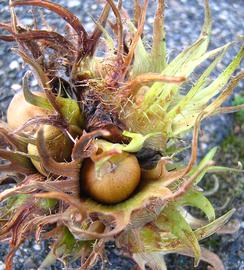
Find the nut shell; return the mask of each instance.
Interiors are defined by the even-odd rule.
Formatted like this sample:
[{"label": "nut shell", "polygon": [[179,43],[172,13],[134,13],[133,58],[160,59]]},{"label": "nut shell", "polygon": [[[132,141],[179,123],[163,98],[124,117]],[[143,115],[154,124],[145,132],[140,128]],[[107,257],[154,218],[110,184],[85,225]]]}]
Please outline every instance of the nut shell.
[{"label": "nut shell", "polygon": [[[37,106],[35,106],[31,104],[26,101],[22,92],[15,94],[15,95],[11,101],[8,108],[7,113],[7,118],[8,126],[14,130],[20,127],[24,124],[29,120],[38,116],[47,117],[50,112],[50,111],[44,109]],[[37,130],[31,126],[25,129],[25,131],[34,132]],[[35,94],[41,96],[45,96],[45,94],[40,92],[35,92]]]},{"label": "nut shell", "polygon": [[83,190],[94,199],[99,202],[107,204],[111,204],[118,203],[126,199],[131,195],[138,185],[140,181],[141,173],[140,167],[137,159],[134,155],[123,153],[118,155],[114,158],[112,158],[102,164],[97,170],[94,162],[90,159],[86,159],[83,164],[81,174],[81,189]]},{"label": "nut shell", "polygon": [[[60,162],[66,161],[70,161],[71,154],[73,146],[73,142],[66,136],[63,134],[61,130],[55,127],[48,125],[44,125],[43,128],[44,135],[46,147],[49,154],[55,161]],[[32,158],[32,162],[38,171],[44,175],[48,174],[43,167],[40,162],[33,159]],[[28,144],[28,153],[35,156],[39,156],[39,154],[36,146],[32,144]]]}]

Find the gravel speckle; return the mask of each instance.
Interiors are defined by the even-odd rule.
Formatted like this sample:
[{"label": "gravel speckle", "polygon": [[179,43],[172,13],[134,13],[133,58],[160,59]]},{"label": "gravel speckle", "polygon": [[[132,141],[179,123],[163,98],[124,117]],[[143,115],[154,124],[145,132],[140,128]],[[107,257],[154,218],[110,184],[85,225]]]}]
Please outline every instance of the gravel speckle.
[{"label": "gravel speckle", "polygon": [[9,66],[10,70],[18,69],[20,66],[19,62],[15,60],[11,62]]},{"label": "gravel speckle", "polygon": [[0,261],[0,270],[4,270],[5,268],[5,264],[4,263]]},{"label": "gravel speckle", "polygon": [[41,250],[41,246],[39,244],[35,244],[33,247],[34,250],[39,251]]},{"label": "gravel speckle", "polygon": [[33,25],[33,21],[32,18],[23,18],[22,20],[22,24],[25,25],[29,26]]},{"label": "gravel speckle", "polygon": [[17,92],[18,91],[23,87],[19,84],[12,84],[11,87],[11,89]]},{"label": "gravel speckle", "polygon": [[69,0],[67,3],[67,7],[70,8],[78,7],[79,6],[81,2],[78,0]]}]

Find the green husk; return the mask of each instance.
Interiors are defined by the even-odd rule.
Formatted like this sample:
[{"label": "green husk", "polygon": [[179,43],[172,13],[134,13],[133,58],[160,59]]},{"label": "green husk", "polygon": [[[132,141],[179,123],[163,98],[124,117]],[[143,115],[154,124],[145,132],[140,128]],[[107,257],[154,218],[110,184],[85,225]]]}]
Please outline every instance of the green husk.
[{"label": "green husk", "polygon": [[[12,24],[0,24],[0,28],[8,32],[8,36],[0,36],[0,39],[16,41],[19,48],[15,50],[32,69],[44,94],[40,96],[34,93],[28,85],[29,72],[23,78],[23,91],[26,101],[33,105],[46,109],[51,113],[46,119],[34,118],[24,125],[39,125],[36,137],[21,129],[12,134],[7,125],[1,123],[0,134],[3,139],[0,151],[0,156],[10,163],[0,165],[0,172],[14,171],[13,179],[17,184],[1,192],[0,199],[5,204],[1,209],[1,220],[0,239],[11,239],[11,249],[6,261],[6,270],[12,269],[12,256],[23,240],[35,234],[36,239],[49,238],[53,240],[51,250],[39,269],[43,269],[52,265],[57,259],[62,260],[67,267],[77,259],[81,259],[81,269],[90,269],[99,259],[104,261],[104,246],[107,241],[114,240],[119,248],[123,248],[136,262],[141,269],[150,269],[167,270],[163,255],[170,253],[186,254],[194,257],[194,266],[198,266],[199,262],[203,259],[222,269],[222,262],[211,253],[200,247],[199,241],[211,235],[223,227],[233,214],[234,209],[216,219],[214,207],[198,186],[203,177],[210,173],[243,172],[241,168],[230,168],[212,164],[218,147],[212,148],[197,164],[198,138],[199,129],[202,120],[217,113],[232,111],[238,108],[221,108],[222,104],[231,94],[244,75],[242,71],[232,77],[240,65],[244,54],[243,47],[228,66],[213,81],[209,78],[225,55],[232,42],[207,52],[210,39],[212,21],[208,1],[205,0],[205,17],[200,36],[194,43],[185,49],[173,60],[167,63],[166,36],[164,24],[164,0],[159,0],[155,15],[152,47],[150,52],[143,37],[143,28],[149,1],[145,0],[143,6],[135,0],[135,21],[131,20],[123,8],[122,1],[117,4],[112,0],[108,0],[92,34],[87,33],[77,17],[59,5],[46,0],[24,0],[11,3]],[[135,191],[124,200],[113,205],[101,204],[87,194],[82,184],[83,161],[88,158],[96,164],[95,170],[106,162],[111,166],[111,173],[118,168],[113,163],[113,155],[128,152],[139,157],[139,150],[142,157],[140,162],[147,161],[152,163],[147,170],[141,164],[141,180]],[[69,34],[63,36],[53,31],[40,30],[19,26],[14,6],[40,6],[56,13],[65,20],[71,29]],[[53,145],[44,138],[43,127],[45,123],[63,131],[72,141],[72,150],[67,159],[59,162],[52,157],[48,150],[47,144]],[[178,147],[177,138],[184,139],[185,132],[189,130],[194,127],[191,155],[187,165],[177,159],[177,155],[188,147]],[[210,63],[186,93],[182,90],[189,85],[192,73],[210,58]],[[57,94],[51,82],[61,78],[69,87]],[[187,206],[193,207],[205,214],[204,220],[199,220],[188,213]],[[29,155],[26,146],[30,143],[36,146],[36,155]],[[46,171],[42,176],[33,166],[36,160]],[[115,17],[115,23],[107,19],[110,7]],[[64,151],[64,145],[53,144],[57,151]],[[52,52],[50,57],[45,53],[47,49]],[[107,20],[111,29],[106,26]],[[0,184],[5,184],[2,178]],[[47,229],[52,225],[52,230]]]}]

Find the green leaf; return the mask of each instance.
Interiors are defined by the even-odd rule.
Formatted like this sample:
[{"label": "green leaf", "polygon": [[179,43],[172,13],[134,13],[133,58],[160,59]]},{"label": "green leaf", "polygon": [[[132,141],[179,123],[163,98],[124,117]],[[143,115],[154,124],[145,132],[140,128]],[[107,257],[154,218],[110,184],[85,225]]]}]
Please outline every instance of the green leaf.
[{"label": "green leaf", "polygon": [[[80,109],[78,103],[74,100],[70,98],[65,98],[58,96],[56,98],[59,105],[60,105],[60,109],[63,116],[71,125],[75,125],[81,127],[83,124],[84,120],[84,116],[81,114]],[[26,101],[31,104],[51,111],[52,112],[54,112],[54,108],[46,97],[36,95],[31,92],[28,86],[28,81],[29,73],[26,73],[23,79],[23,90],[24,96]]]},{"label": "green leaf", "polygon": [[236,209],[233,209],[229,211],[224,215],[210,223],[205,226],[202,227],[196,230],[195,230],[194,234],[195,234],[198,240],[201,240],[207,237],[208,237],[213,234],[225,224],[226,224],[233,214],[234,214],[235,210]]},{"label": "green leaf", "polygon": [[200,192],[195,190],[191,190],[188,192],[182,197],[178,200],[176,204],[180,206],[190,206],[195,207],[200,209],[205,213],[208,218],[209,221],[211,221],[215,219],[215,211],[212,205],[206,197]]},{"label": "green leaf", "polygon": [[74,100],[69,98],[57,97],[57,101],[60,106],[60,109],[62,114],[67,121],[72,125],[79,126],[77,127],[82,127],[84,123],[84,117],[80,110],[78,103]]},{"label": "green leaf", "polygon": [[23,80],[23,93],[26,101],[31,104],[38,107],[46,109],[52,111],[54,110],[52,106],[48,100],[48,99],[42,96],[36,95],[31,92],[28,86],[28,78],[30,73],[28,72],[24,75]]},{"label": "green leaf", "polygon": [[74,258],[78,255],[82,247],[84,246],[84,248],[89,248],[90,246],[90,242],[92,241],[84,241],[76,240],[73,235],[69,230],[67,227],[63,227],[63,229],[56,242],[55,242],[53,247],[48,254],[38,269],[43,270],[49,267],[55,263],[58,258],[62,258],[64,261],[66,257],[71,256]]},{"label": "green leaf", "polygon": [[131,78],[133,78],[141,74],[142,74],[146,73],[150,71],[150,59],[149,55],[146,50],[141,39],[139,39],[139,40],[136,47],[134,55],[134,60],[132,70]]},{"label": "green leaf", "polygon": [[146,252],[153,251],[154,251],[158,249],[161,242],[161,240],[160,233],[153,228],[154,227],[148,226],[147,225],[140,229],[140,238],[143,242],[143,247]]},{"label": "green leaf", "polygon": [[47,210],[52,209],[56,206],[57,202],[57,200],[53,199],[40,199],[38,203],[39,207]]},{"label": "green leaf", "polygon": [[223,72],[218,76],[218,78],[213,81],[209,86],[203,89],[195,96],[194,101],[195,102],[200,105],[201,104],[205,104],[213,97],[218,94],[227,83],[230,78],[234,72],[239,66],[244,55],[244,47],[242,47],[239,52],[236,56]]},{"label": "green leaf", "polygon": [[[172,127],[173,135],[174,136],[185,131],[193,126],[198,115],[198,114],[204,110],[206,113],[204,117],[207,117],[213,114],[230,95],[239,81],[243,78],[243,73],[240,72],[236,77],[232,78],[229,85],[222,91],[223,86],[225,86],[230,78],[234,72],[238,67],[244,54],[244,48],[242,48],[235,58],[219,76],[218,78],[213,81],[210,85],[198,91],[192,99],[191,98],[190,104],[173,119]],[[212,98],[221,92],[222,92],[210,105],[206,106]]]},{"label": "green leaf", "polygon": [[192,169],[188,175],[191,176],[197,171],[201,171],[205,166],[206,168],[197,178],[194,183],[197,184],[201,181],[203,177],[209,169],[209,167],[206,167],[207,165],[210,161],[212,161],[216,153],[218,148],[216,147],[215,147],[211,149],[200,162],[197,166]]},{"label": "green leaf", "polygon": [[209,105],[203,110],[206,112],[206,117],[214,115],[216,111],[227,99],[233,92],[233,91],[238,84],[243,78],[244,80],[244,71],[242,71],[235,76],[236,77],[231,78],[230,82],[229,83],[216,99]]},{"label": "green leaf", "polygon": [[[128,145],[124,144],[114,143],[114,144],[101,139],[96,141],[97,145],[105,151],[109,151],[115,149],[116,149],[119,151],[123,151],[128,152],[135,153],[141,150],[146,140],[149,139],[149,138],[160,134],[159,132],[150,133],[146,135],[143,135],[139,133],[135,133],[127,131],[123,131],[123,136],[130,138],[131,138],[131,140]],[[101,160],[101,164],[105,161],[109,159],[111,157],[105,157],[105,158]]]},{"label": "green leaf", "polygon": [[[94,23],[95,23],[97,27],[103,34],[104,40],[108,48],[112,53],[115,47],[114,41],[110,34],[109,33],[103,26],[99,21],[95,21],[97,20],[92,17],[94,16],[90,16],[90,17]],[[92,61],[96,59],[94,59],[94,58],[90,60]]]},{"label": "green leaf", "polygon": [[164,2],[162,0],[158,1],[158,5],[154,19],[153,34],[153,39],[151,53],[151,67],[150,71],[153,72],[161,73],[166,66],[167,65],[166,58],[166,41],[165,37],[164,18],[164,8],[165,10]]},{"label": "green leaf", "polygon": [[127,137],[132,138],[132,139],[129,144],[125,146],[126,145],[121,146],[121,150],[128,152],[136,152],[140,151],[143,146],[145,141],[149,138],[156,135],[158,135],[161,133],[157,132],[151,133],[144,136],[144,135],[137,133],[133,133],[128,131],[124,131],[123,134],[123,135]]},{"label": "green leaf", "polygon": [[243,173],[244,171],[243,169],[233,168],[221,166],[211,166],[208,168],[208,172],[221,173],[228,172],[239,173]]},{"label": "green leaf", "polygon": [[174,205],[175,204],[172,204],[166,207],[165,207],[155,222],[155,223],[160,230],[165,231],[169,231],[179,239],[183,245],[185,245],[190,248],[193,252],[195,256],[195,266],[197,266],[199,262],[200,257],[200,253],[201,253],[199,244],[197,239],[189,224],[186,221],[179,211],[178,211]]},{"label": "green leaf", "polygon": [[7,200],[7,204],[9,209],[12,208],[10,209],[15,209],[24,204],[27,199],[31,197],[31,195],[27,194],[16,194],[18,195],[10,196]]},{"label": "green leaf", "polygon": [[42,262],[38,269],[39,270],[44,270],[48,267],[49,267],[55,263],[59,255],[63,253],[63,250],[59,249],[56,249],[55,254],[53,250],[51,250]]},{"label": "green leaf", "polygon": [[[200,61],[198,60],[199,64],[207,58],[210,58],[215,56],[216,55],[221,52],[221,53],[206,69],[202,74],[195,84],[189,91],[186,95],[182,97],[175,107],[174,107],[168,112],[167,116],[171,118],[172,119],[177,115],[179,115],[179,117],[182,117],[182,113],[184,116],[184,110],[185,106],[187,111],[188,106],[189,107],[194,105],[191,103],[192,98],[196,95],[201,88],[206,82],[206,80],[220,61],[221,61],[230,45],[231,44],[228,44],[224,46],[211,51],[205,54]],[[176,121],[176,126],[177,124],[177,119]]]},{"label": "green leaf", "polygon": [[[179,54],[173,61],[169,63],[165,69],[163,70],[162,75],[173,76],[182,76],[186,77],[203,61],[209,57],[208,54],[205,57],[204,55],[208,47],[211,29],[211,19],[208,1],[205,1],[205,19],[204,24],[202,28],[202,32],[198,40],[192,45]],[[165,84],[166,83],[156,82],[151,86],[150,90],[145,96],[145,98],[141,106],[141,110],[147,112],[156,112],[158,108],[154,108],[159,102],[161,106],[169,105],[169,101],[171,101],[173,96],[177,93],[180,87],[179,85]]]},{"label": "green leaf", "polygon": [[148,265],[151,269],[156,270],[167,270],[167,268],[163,255],[158,252],[147,252],[145,253],[135,253],[133,254],[133,258],[139,266],[141,270],[145,270],[148,269],[144,266]]},{"label": "green leaf", "polygon": [[[150,68],[151,61],[150,60],[150,56],[146,50],[141,38],[139,38],[139,39],[136,46],[134,54],[134,59],[131,74],[131,78],[135,77],[138,75],[151,71]],[[127,24],[130,32],[135,34],[137,30],[136,29],[135,25],[133,24],[129,18],[127,18]]]}]

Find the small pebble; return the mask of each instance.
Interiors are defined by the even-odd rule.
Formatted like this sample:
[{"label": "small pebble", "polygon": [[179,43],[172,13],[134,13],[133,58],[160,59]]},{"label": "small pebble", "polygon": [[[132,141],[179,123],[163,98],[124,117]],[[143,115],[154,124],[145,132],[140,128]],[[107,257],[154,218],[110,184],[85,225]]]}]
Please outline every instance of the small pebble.
[{"label": "small pebble", "polygon": [[148,25],[149,24],[153,24],[154,22],[154,17],[149,17],[147,20]]},{"label": "small pebble", "polygon": [[23,87],[19,84],[12,84],[11,87],[12,90],[17,91],[21,89]]},{"label": "small pebble", "polygon": [[96,4],[92,4],[91,7],[92,10],[96,10],[98,6]]},{"label": "small pebble", "polygon": [[0,270],[5,270],[5,265],[1,260],[0,263]]},{"label": "small pebble", "polygon": [[11,70],[18,69],[20,65],[18,61],[15,60],[11,62],[9,66],[9,67]]},{"label": "small pebble", "polygon": [[38,81],[35,79],[34,78],[31,82],[31,86],[33,87],[38,85]]},{"label": "small pebble", "polygon": [[33,247],[34,250],[39,251],[41,250],[41,248],[39,244],[34,244]]},{"label": "small pebble", "polygon": [[68,3],[67,4],[68,8],[71,8],[79,6],[81,3],[81,1],[77,0],[70,0],[66,2]]},{"label": "small pebble", "polygon": [[20,21],[25,25],[32,25],[33,23],[33,19],[31,18],[24,18]]},{"label": "small pebble", "polygon": [[90,32],[91,31],[92,31],[94,27],[94,23],[93,22],[89,22],[85,24],[85,27],[86,31]]},{"label": "small pebble", "polygon": [[24,263],[25,259],[23,258],[19,258],[19,262],[22,263]]}]

